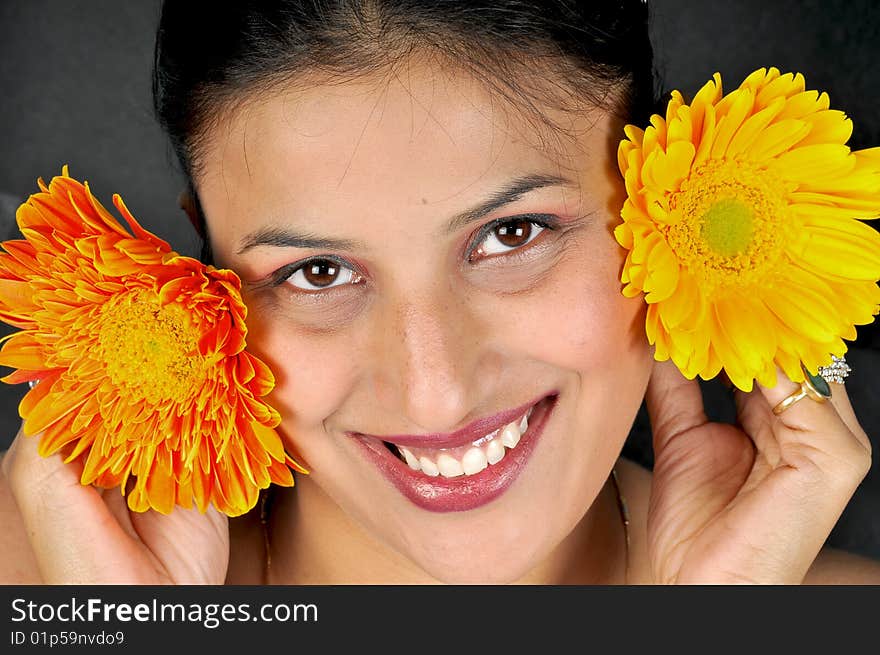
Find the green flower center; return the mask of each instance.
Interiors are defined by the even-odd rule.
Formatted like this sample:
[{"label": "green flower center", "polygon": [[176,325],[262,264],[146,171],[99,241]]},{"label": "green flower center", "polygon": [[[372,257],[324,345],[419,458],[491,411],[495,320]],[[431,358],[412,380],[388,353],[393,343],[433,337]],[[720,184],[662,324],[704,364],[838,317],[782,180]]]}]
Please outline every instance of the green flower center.
[{"label": "green flower center", "polygon": [[752,240],[754,230],[753,221],[753,212],[745,203],[735,198],[725,198],[717,201],[710,207],[703,217],[701,236],[709,247],[716,253],[724,257],[731,257],[745,252]]},{"label": "green flower center", "polygon": [[720,288],[736,287],[742,289],[754,284],[761,284],[781,260],[793,229],[786,199],[789,190],[786,183],[770,171],[746,161],[711,160],[695,168],[670,199],[670,207],[676,220],[663,229],[664,237],[683,266],[695,276],[699,285],[708,293]]}]

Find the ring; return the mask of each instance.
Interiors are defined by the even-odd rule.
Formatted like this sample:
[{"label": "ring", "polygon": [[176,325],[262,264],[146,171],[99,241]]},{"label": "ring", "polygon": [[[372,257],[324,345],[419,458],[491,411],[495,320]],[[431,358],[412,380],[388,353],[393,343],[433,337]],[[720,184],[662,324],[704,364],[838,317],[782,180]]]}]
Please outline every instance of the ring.
[{"label": "ring", "polygon": [[851,368],[846,361],[844,357],[839,357],[832,355],[832,363],[827,366],[821,366],[818,370],[818,374],[829,383],[834,382],[834,383],[843,384],[844,380],[851,372]]},{"label": "ring", "polygon": [[831,397],[831,390],[827,382],[822,376],[811,374],[806,368],[802,366],[805,376],[805,380],[801,383],[800,388],[781,401],[774,407],[772,411],[774,415],[778,415],[803,398],[808,397],[816,402],[823,403]]}]

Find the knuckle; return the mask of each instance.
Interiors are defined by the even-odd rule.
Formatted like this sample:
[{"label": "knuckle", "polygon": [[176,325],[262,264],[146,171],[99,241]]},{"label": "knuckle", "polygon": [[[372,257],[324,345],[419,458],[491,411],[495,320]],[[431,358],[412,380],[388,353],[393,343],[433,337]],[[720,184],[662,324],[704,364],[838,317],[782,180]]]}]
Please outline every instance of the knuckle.
[{"label": "knuckle", "polygon": [[860,471],[861,475],[861,479],[864,479],[872,468],[873,459],[870,447],[861,449],[861,453],[860,457],[861,467]]},{"label": "knuckle", "polygon": [[[16,497],[27,477],[25,469],[15,443],[6,453],[3,458],[3,471],[10,489]],[[22,438],[20,434],[16,439],[16,442]]]},{"label": "knuckle", "polygon": [[[36,444],[23,444],[24,439],[38,440],[38,435],[26,436],[20,431],[12,445],[3,458],[3,472],[12,495],[18,503],[41,504],[56,496],[56,492],[63,487],[62,479],[67,472],[58,455],[47,457],[40,456],[36,451]],[[34,452],[24,452],[26,446]]]},{"label": "knuckle", "polygon": [[854,440],[842,454],[839,460],[841,472],[841,477],[843,482],[854,481],[857,486],[866,477],[872,466],[872,457],[870,451],[864,447],[861,443]]},{"label": "knuckle", "polygon": [[852,435],[852,438],[847,442],[847,446],[845,450],[842,454],[842,459],[850,468],[860,481],[867,475],[871,468],[872,464],[872,451],[869,439],[862,440]]}]

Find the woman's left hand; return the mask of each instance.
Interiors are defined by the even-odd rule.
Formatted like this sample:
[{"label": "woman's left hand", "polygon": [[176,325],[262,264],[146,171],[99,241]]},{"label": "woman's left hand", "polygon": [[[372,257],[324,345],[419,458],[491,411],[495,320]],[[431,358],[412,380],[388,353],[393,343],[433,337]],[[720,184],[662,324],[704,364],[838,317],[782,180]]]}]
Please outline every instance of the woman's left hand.
[{"label": "woman's left hand", "polygon": [[800,584],[871,464],[871,443],[856,419],[843,386],[834,383],[832,398],[824,404],[804,397],[777,416],[771,409],[799,387],[780,372],[774,388],[758,387],[750,393],[735,391],[739,426],[708,422],[698,382],[685,379],[672,362],[656,362],[645,398],[652,423],[655,464],[647,521],[649,555],[656,583],[728,584],[733,583]]}]

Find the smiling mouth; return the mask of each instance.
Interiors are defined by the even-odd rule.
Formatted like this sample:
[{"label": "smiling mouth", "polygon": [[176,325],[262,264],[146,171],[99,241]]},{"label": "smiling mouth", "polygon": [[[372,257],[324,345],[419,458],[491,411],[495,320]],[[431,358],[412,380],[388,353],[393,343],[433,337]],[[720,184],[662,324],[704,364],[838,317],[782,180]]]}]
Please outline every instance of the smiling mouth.
[{"label": "smiling mouth", "polygon": [[455,512],[476,509],[499,497],[512,485],[526,466],[557,403],[559,393],[554,391],[532,403],[481,419],[454,433],[427,435],[395,435],[382,438],[361,433],[350,433],[364,455],[394,487],[419,508],[434,512]]},{"label": "smiling mouth", "polygon": [[387,441],[382,442],[389,451],[415,471],[420,471],[430,477],[441,476],[447,478],[476,475],[488,467],[496,465],[503,460],[508,451],[514,449],[528,429],[528,421],[536,405],[534,405],[518,418],[468,444],[455,448],[442,448],[406,447]]}]

